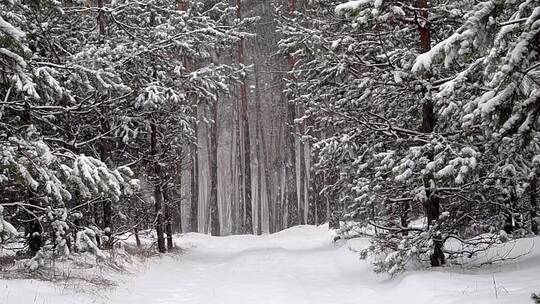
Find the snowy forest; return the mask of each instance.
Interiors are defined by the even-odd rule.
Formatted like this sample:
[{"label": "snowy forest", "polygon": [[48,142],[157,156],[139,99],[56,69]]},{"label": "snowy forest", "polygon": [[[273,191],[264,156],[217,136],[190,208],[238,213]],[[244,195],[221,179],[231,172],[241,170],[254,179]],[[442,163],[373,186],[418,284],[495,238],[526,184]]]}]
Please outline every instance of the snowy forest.
[{"label": "snowy forest", "polygon": [[[423,272],[435,275],[425,280],[451,286],[444,278],[457,269],[474,269],[474,275],[485,276],[486,292],[446,303],[494,303],[540,303],[540,247],[540,193],[540,0],[129,0],[0,0],[0,290],[0,303],[30,303],[36,293],[9,282],[42,278],[53,282],[77,265],[109,272],[144,254],[150,260],[175,256],[167,265],[198,262],[193,254],[229,254],[241,258],[252,251],[268,250],[267,255],[325,247],[336,254],[316,258],[290,257],[319,264],[350,260],[343,268],[367,267],[361,276],[320,269],[319,275],[354,284],[357,277],[369,283]],[[277,299],[240,298],[242,294],[163,302],[149,298],[144,303],[330,303],[353,303],[333,297]],[[60,298],[39,299],[45,303],[88,303],[83,299]],[[412,282],[387,297],[391,299],[417,288]],[[275,266],[246,265],[246,278],[257,266],[271,274]],[[390,303],[385,298],[370,295],[365,303]],[[120,300],[107,298],[103,303],[128,303],[128,294]],[[437,293],[424,303],[438,303]],[[301,267],[283,258],[288,268]],[[178,268],[187,282],[194,278]]]}]

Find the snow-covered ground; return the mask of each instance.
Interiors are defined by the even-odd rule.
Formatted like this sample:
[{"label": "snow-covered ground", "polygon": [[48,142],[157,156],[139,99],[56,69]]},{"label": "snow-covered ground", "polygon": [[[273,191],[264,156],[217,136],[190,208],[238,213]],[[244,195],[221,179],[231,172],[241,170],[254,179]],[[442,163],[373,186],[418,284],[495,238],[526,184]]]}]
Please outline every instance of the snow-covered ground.
[{"label": "snow-covered ground", "polygon": [[194,303],[275,304],[360,303],[364,304],[379,303],[439,303],[531,303],[530,292],[540,291],[540,238],[520,240],[514,250],[528,250],[530,254],[518,260],[502,265],[473,270],[469,269],[443,268],[424,271],[410,271],[394,279],[372,273],[370,264],[360,260],[348,247],[362,248],[367,241],[362,239],[352,240],[345,244],[332,244],[333,234],[324,227],[299,226],[271,235],[214,237],[191,233],[178,238],[176,244],[187,250],[185,254],[150,259],[144,268],[131,275],[117,275],[118,287],[104,290],[98,293],[80,293],[83,287],[73,288],[69,282],[53,283],[31,280],[0,280],[0,303],[13,304],[43,303],[56,304],[76,303],[147,304],[163,304]]}]

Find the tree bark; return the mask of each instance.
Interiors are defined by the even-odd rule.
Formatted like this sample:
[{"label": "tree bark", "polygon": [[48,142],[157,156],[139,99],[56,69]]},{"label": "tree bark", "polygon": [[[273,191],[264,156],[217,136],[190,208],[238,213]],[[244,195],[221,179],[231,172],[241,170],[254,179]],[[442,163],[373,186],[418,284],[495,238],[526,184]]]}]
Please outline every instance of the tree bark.
[{"label": "tree bark", "polygon": [[175,177],[177,188],[175,188],[175,196],[179,199],[177,205],[178,211],[177,216],[172,219],[171,221],[178,230],[172,229],[174,233],[175,231],[181,233],[184,231],[183,226],[183,220],[182,218],[183,214],[182,207],[185,196],[182,192],[183,183],[184,175],[183,177],[184,169],[183,165],[186,155],[183,149],[180,152],[180,157],[176,164],[176,169],[175,171],[176,177]]},{"label": "tree bark", "polygon": [[[298,222],[296,223],[301,225],[305,224],[304,217],[304,202],[303,197],[304,175],[304,161],[303,144],[300,139],[296,138],[295,141],[296,167],[295,166],[296,174],[296,183],[297,205],[297,216]],[[303,131],[298,128],[298,132],[300,133]]]},{"label": "tree bark", "polygon": [[[113,243],[112,236],[112,206],[110,200],[106,200],[102,202],[103,214],[103,225],[102,227],[108,239],[109,240],[102,245],[107,248],[111,248]],[[99,41],[102,43],[104,39],[106,30],[105,17],[104,13],[102,9],[104,5],[104,0],[97,0],[97,5],[99,9],[98,18],[97,17],[98,27]],[[101,149],[100,153],[101,161],[107,164],[110,157],[110,142],[106,139],[102,138],[100,142],[101,142]],[[106,109],[102,107],[102,117],[100,121],[101,132],[106,133],[109,129],[109,125],[105,118]]]},{"label": "tree bark", "polygon": [[217,160],[218,147],[217,134],[218,110],[218,106],[217,101],[214,101],[212,105],[210,106],[213,117],[213,122],[210,123],[210,139],[209,143],[210,147],[210,150],[208,154],[209,159],[210,179],[210,204],[211,226],[211,235],[218,236],[220,235],[220,222],[218,202],[218,183]]},{"label": "tree bark", "polygon": [[[428,226],[432,224],[433,221],[437,221],[440,215],[439,199],[434,195],[431,189],[431,181],[434,177],[431,175],[424,175],[424,186],[426,190],[426,195],[427,199],[424,206],[428,222]],[[420,40],[423,54],[424,53],[430,50],[430,33],[429,24],[427,23],[428,13],[427,0],[418,0],[418,6],[420,9],[420,14],[421,18],[419,32],[420,30]],[[432,133],[436,124],[436,120],[432,102],[430,98],[424,98],[424,103],[422,107],[422,122],[421,131],[425,133]],[[430,152],[429,158],[433,160],[433,156]],[[427,91],[425,94],[429,94]]]},{"label": "tree bark", "polygon": [[169,251],[174,248],[173,241],[173,233],[171,219],[170,208],[170,204],[169,189],[166,187],[164,187],[163,192],[164,204],[165,222],[166,244]]},{"label": "tree bark", "polygon": [[[261,142],[258,144],[262,145],[262,161],[264,165],[263,168],[263,175],[265,187],[264,187],[266,198],[265,203],[266,201],[266,207],[268,211],[269,231],[272,234],[275,230],[275,212],[276,200],[271,198],[273,198],[271,189],[272,185],[269,167],[271,166],[268,162],[268,147],[266,142],[266,138],[263,131],[261,126],[260,132]],[[271,202],[272,206],[268,206]]]},{"label": "tree bark", "polygon": [[136,242],[136,244],[137,248],[141,248],[142,245],[141,242],[139,235],[138,228],[134,228],[134,234]]},{"label": "tree bark", "polygon": [[[334,190],[329,191],[331,192],[326,191],[327,211],[327,215],[330,229],[340,229],[340,216],[339,211],[338,198]],[[338,179],[337,172],[328,172],[329,176],[326,176],[327,182],[324,184],[330,185],[334,185]]]},{"label": "tree bark", "polygon": [[99,35],[98,38],[101,43],[103,43],[105,35],[105,15],[103,10],[102,9],[104,5],[104,0],[97,0],[97,5],[99,9],[98,18],[98,31]]},{"label": "tree bark", "polygon": [[[428,227],[438,220],[440,215],[440,204],[439,199],[434,193],[432,189],[432,184],[433,176],[429,174],[423,176],[424,182],[424,186],[426,194],[426,200],[424,204],[425,213],[427,218]],[[419,26],[421,50],[424,53],[430,50],[430,31],[428,19],[428,5],[427,0],[418,0],[417,5],[420,10]],[[424,96],[424,103],[422,107],[422,122],[421,131],[425,133],[433,133],[436,122],[435,114],[433,108],[433,104],[429,96]],[[434,246],[433,251],[430,257],[432,266],[440,266],[445,264],[445,257],[442,249],[443,247],[443,241],[439,234],[433,237]],[[433,155],[430,151],[429,159],[433,160]],[[430,94],[426,90],[424,94]]]},{"label": "tree bark", "polygon": [[[286,195],[287,199],[286,204],[287,208],[288,220],[287,227],[295,226],[298,222],[298,202],[296,182],[296,145],[294,135],[294,121],[296,117],[296,105],[290,102],[286,96],[285,101],[287,105],[287,116],[285,132],[285,144],[287,148],[286,161]],[[290,0],[289,5],[289,11],[291,16],[296,9],[296,0]],[[289,69],[292,70],[294,66],[294,58],[290,55],[288,58]]]},{"label": "tree bark", "polygon": [[[102,203],[103,217],[102,228],[107,239],[102,245],[106,248],[112,248],[113,241],[112,234],[112,203],[110,199],[105,199]],[[103,163],[109,165],[110,155],[111,149],[109,140],[102,138],[100,141],[100,158]],[[102,108],[103,115],[100,121],[101,132],[104,134],[109,131],[110,127],[108,123],[105,119],[105,114],[107,111],[106,109]]]},{"label": "tree bark", "polygon": [[163,195],[162,190],[161,171],[159,161],[157,157],[157,126],[155,122],[151,122],[151,155],[153,163],[154,183],[154,195],[156,218],[155,223],[155,227],[157,235],[158,245],[158,250],[161,254],[166,252],[164,235],[163,234]]},{"label": "tree bark", "polygon": [[242,174],[242,163],[241,148],[240,148],[242,144],[241,140],[240,129],[239,106],[239,102],[240,101],[236,100],[236,104],[234,108],[234,136],[233,141],[234,149],[232,157],[234,159],[233,168],[233,177],[235,181],[235,187],[233,188],[234,194],[234,201],[237,207],[236,210],[236,220],[234,232],[237,233],[242,233],[244,228],[245,218],[245,213],[244,194],[243,190],[244,184]]},{"label": "tree bark", "polygon": [[536,177],[532,180],[531,184],[530,205],[531,210],[530,214],[531,220],[531,231],[536,235],[540,234],[540,230],[539,223],[537,222],[538,214],[538,205],[537,196],[538,178]]},{"label": "tree bark", "polygon": [[[251,157],[249,124],[248,113],[248,104],[246,84],[244,79],[240,87],[240,111],[241,131],[243,154],[243,178],[244,216],[244,232],[249,233],[253,233],[252,218],[251,180]],[[244,41],[242,38],[238,43],[237,59],[240,64],[244,64]],[[236,0],[237,18],[242,20],[242,0]]]},{"label": "tree bark", "polygon": [[[310,146],[308,142],[304,142],[303,145],[304,164],[303,168],[304,172],[303,178],[304,200],[304,224],[314,224],[309,222],[310,206],[316,202],[309,200],[311,199],[310,194],[310,169],[311,163]],[[303,135],[305,132],[305,127],[304,129],[302,133]]]},{"label": "tree bark", "polygon": [[254,64],[255,90],[256,116],[256,123],[255,127],[256,137],[256,142],[257,174],[257,189],[258,189],[257,193],[258,197],[257,202],[257,235],[261,235],[263,230],[263,208],[264,196],[265,196],[263,184],[264,180],[264,161],[262,155],[261,147],[262,141],[262,131],[261,122],[262,118],[261,107],[260,86],[259,81],[259,72],[258,65]]},{"label": "tree bark", "polygon": [[[192,144],[190,148],[191,150],[191,183],[190,181],[191,187],[191,193],[190,216],[190,224],[192,232],[198,232],[198,163],[197,148],[196,144]],[[195,134],[198,134],[197,127],[197,122],[194,122],[194,126]]]}]

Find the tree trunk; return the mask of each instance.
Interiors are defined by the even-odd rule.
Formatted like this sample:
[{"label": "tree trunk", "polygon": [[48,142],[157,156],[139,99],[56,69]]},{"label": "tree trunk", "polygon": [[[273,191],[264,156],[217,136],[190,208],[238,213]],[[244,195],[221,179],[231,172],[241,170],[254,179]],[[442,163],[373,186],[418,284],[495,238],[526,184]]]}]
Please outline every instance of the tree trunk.
[{"label": "tree trunk", "polygon": [[256,133],[256,142],[257,174],[257,196],[257,235],[261,235],[263,230],[263,204],[265,195],[263,186],[264,164],[261,148],[262,138],[261,139],[262,134],[261,121],[262,117],[261,112],[261,99],[260,95],[259,74],[258,65],[254,64],[255,90],[256,116],[255,135]]},{"label": "tree trunk", "polygon": [[[298,211],[297,209],[298,224],[302,225],[306,224],[305,219],[305,208],[304,185],[304,181],[305,177],[304,175],[305,159],[303,143],[300,138],[296,138],[295,140],[296,166],[296,188]],[[303,129],[302,125],[298,125],[298,133],[301,134],[303,133]],[[301,116],[301,113],[298,115]]]},{"label": "tree trunk", "polygon": [[[266,207],[268,211],[269,231],[272,234],[275,230],[275,211],[276,201],[277,200],[273,199],[271,187],[273,187],[273,184],[271,180],[271,174],[269,169],[270,165],[268,162],[268,147],[266,143],[266,138],[263,131],[262,126],[260,130],[260,134],[261,140],[260,145],[262,145],[262,157],[264,173],[263,178],[265,187],[264,187],[266,198],[265,203],[266,201]],[[273,206],[269,206],[270,203]]]},{"label": "tree trunk", "polygon": [[171,218],[170,209],[170,204],[169,189],[166,187],[164,187],[163,192],[164,203],[165,223],[165,228],[166,238],[167,250],[170,250],[169,251],[174,247],[173,242],[173,234]]},{"label": "tree trunk", "polygon": [[[428,222],[428,226],[432,224],[432,222],[438,220],[440,213],[439,199],[434,195],[431,186],[432,175],[424,175],[424,186],[426,190],[426,195],[427,199],[424,205],[426,215]],[[422,19],[419,23],[421,28],[419,28],[422,51],[424,53],[430,50],[430,33],[429,24],[427,23],[428,13],[427,0],[418,0],[418,6],[420,9],[420,15]],[[424,97],[424,103],[422,107],[422,122],[421,131],[425,133],[433,133],[436,121],[432,102],[428,95],[428,98]],[[430,152],[429,158],[433,160],[433,156]],[[425,92],[425,94],[429,94],[429,92]]]},{"label": "tree trunk", "polygon": [[106,248],[112,248],[113,241],[112,232],[113,227],[112,226],[112,207],[111,202],[110,200],[106,200],[102,202],[103,212],[103,227],[105,235],[106,237],[107,235],[107,241],[102,245]]},{"label": "tree trunk", "polygon": [[217,134],[218,110],[218,104],[215,100],[211,106],[210,105],[213,118],[213,122],[211,122],[209,130],[210,134],[210,140],[209,142],[210,150],[208,153],[209,160],[210,180],[210,205],[211,227],[211,235],[218,236],[220,235],[220,222],[218,202],[218,183],[217,160],[218,147]]},{"label": "tree trunk", "polygon": [[296,0],[290,0],[289,7],[291,13],[293,13],[296,9]]},{"label": "tree trunk", "polygon": [[[103,217],[102,228],[108,240],[103,243],[104,248],[112,248],[113,241],[112,234],[112,205],[111,200],[105,199],[102,203]],[[100,141],[100,158],[103,163],[110,165],[109,158],[110,160],[110,143],[107,139],[103,138]],[[102,134],[108,132],[110,128],[108,123],[103,116],[100,122],[101,130]],[[106,113],[106,109],[102,109],[102,113]]]},{"label": "tree trunk", "polygon": [[240,153],[241,151],[241,144],[240,125],[238,100],[236,100],[236,104],[234,108],[234,132],[233,143],[234,149],[231,156],[234,160],[233,165],[233,176],[235,183],[233,190],[234,192],[234,202],[236,206],[236,223],[234,223],[235,228],[234,231],[236,233],[242,233],[244,228],[245,222],[245,210],[244,197],[243,186],[244,184],[242,174],[242,165],[241,163],[242,157]]},{"label": "tree trunk", "polygon": [[287,198],[288,220],[287,227],[295,226],[298,222],[297,214],[298,206],[298,201],[296,189],[296,161],[294,131],[295,107],[294,105],[289,103],[288,107],[286,135],[287,140],[286,143],[287,150],[286,169],[286,185],[287,189],[286,194]]},{"label": "tree trunk", "polygon": [[[243,179],[244,183],[243,187],[244,207],[244,215],[245,223],[244,231],[248,233],[253,233],[252,218],[251,180],[250,132],[249,131],[248,106],[247,91],[244,79],[240,87],[240,114],[243,155]],[[237,59],[240,64],[244,64],[244,41],[242,38],[238,43],[238,48]],[[236,0],[237,16],[238,19],[242,19],[242,0]]]},{"label": "tree trunk", "polygon": [[157,235],[158,245],[158,250],[161,254],[166,252],[164,235],[163,234],[163,195],[162,190],[161,171],[159,161],[157,157],[157,127],[155,122],[151,122],[151,155],[153,163],[154,175],[154,195],[156,218],[155,223],[155,227]]},{"label": "tree trunk", "polygon": [[101,43],[103,43],[105,35],[105,15],[103,10],[102,9],[104,5],[104,0],[97,0],[97,5],[100,10],[99,9],[98,18],[98,31],[99,35],[98,38]]},{"label": "tree trunk", "polygon": [[257,226],[257,232],[256,230],[257,235],[261,235],[262,233],[262,224],[263,220],[262,213],[263,207],[262,209],[263,202],[262,179],[263,172],[262,168],[261,159],[260,146],[261,145],[257,144],[257,180],[258,178],[257,187],[257,193],[258,197],[257,202],[257,214],[256,218]]},{"label": "tree trunk", "polygon": [[431,41],[430,38],[430,30],[428,20],[428,4],[427,0],[418,0],[418,8],[420,8],[420,15],[421,19],[419,23],[420,25],[419,31],[420,31],[421,48],[423,53],[429,51],[431,47],[430,46]]},{"label": "tree trunk", "polygon": [[[278,183],[277,190],[277,194],[279,203],[277,206],[276,215],[275,213],[276,220],[276,224],[275,231],[279,231],[285,228],[287,224],[288,218],[286,202],[287,202],[286,198],[286,149],[282,148],[284,145],[283,141],[284,137],[284,126],[281,125],[279,126],[277,143],[278,151],[278,158],[276,166],[277,166],[276,172],[277,176],[276,182]],[[283,109],[284,109],[283,113],[286,114],[286,106],[284,105]]]},{"label": "tree trunk", "polygon": [[155,204],[156,220],[155,227],[157,235],[158,247],[158,251],[161,253],[166,253],[165,242],[163,227],[163,198],[161,186],[158,182],[154,187],[154,196]]},{"label": "tree trunk", "polygon": [[[112,206],[110,200],[106,200],[102,203],[103,215],[103,224],[102,229],[104,229],[105,234],[108,239],[103,245],[107,248],[111,248],[113,243],[112,236]],[[102,9],[104,5],[104,0],[97,0],[97,5],[100,10],[99,11],[97,20],[98,24],[98,28],[99,40],[101,44],[104,40],[105,34],[105,17],[104,13]],[[107,139],[102,138],[100,142],[101,142],[101,147],[100,156],[102,163],[108,164],[108,160],[110,156],[110,144]],[[102,107],[102,117],[100,121],[101,131],[103,134],[109,130],[109,124],[105,119],[106,113],[106,109]]]},{"label": "tree trunk", "polygon": [[[340,229],[340,216],[339,211],[338,198],[334,190],[329,190],[331,191],[326,193],[327,207],[327,215],[330,229]],[[337,177],[338,172],[329,172],[329,176],[327,176],[327,182],[326,184],[330,185],[334,185],[338,179],[338,175]]]},{"label": "tree trunk", "polygon": [[410,208],[410,202],[408,201],[404,201],[403,204],[402,208],[403,208],[400,218],[401,226],[405,228],[408,227],[409,223],[408,217]]},{"label": "tree trunk", "polygon": [[141,242],[139,235],[138,228],[134,228],[134,234],[136,242],[136,244],[137,248],[141,248],[142,245]]},{"label": "tree trunk", "polygon": [[175,194],[179,200],[177,205],[178,211],[177,215],[172,222],[178,230],[173,229],[173,233],[175,231],[181,233],[184,231],[183,226],[183,222],[182,215],[183,217],[182,203],[186,196],[182,192],[184,176],[183,175],[184,171],[183,164],[186,155],[183,149],[179,151],[181,156],[176,164],[176,168],[175,172],[176,176],[176,184],[179,187],[175,189]]},{"label": "tree trunk", "polygon": [[[190,183],[191,187],[191,193],[190,216],[190,224],[192,232],[198,232],[198,163],[197,148],[196,144],[192,144],[190,148],[191,152],[191,179]],[[198,134],[197,127],[197,122],[194,122],[194,126],[195,134]]]},{"label": "tree trunk", "polygon": [[[296,182],[297,179],[296,174],[296,145],[294,135],[294,121],[296,117],[296,105],[288,101],[286,96],[285,101],[287,105],[287,125],[285,129],[285,146],[287,147],[286,162],[286,194],[287,200],[286,202],[288,218],[288,223],[283,223],[290,227],[296,225],[298,222],[298,202]],[[291,15],[296,9],[296,0],[290,0],[289,5],[289,11]],[[289,69],[292,70],[295,62],[293,57],[289,55],[288,59]]]},{"label": "tree trunk", "polygon": [[[425,190],[427,199],[424,203],[424,207],[426,216],[427,217],[428,227],[438,220],[440,215],[440,207],[439,198],[433,193],[432,182],[433,176],[429,174],[423,176]],[[430,50],[430,30],[428,20],[428,5],[427,0],[418,0],[417,5],[420,10],[419,30],[420,34],[420,41],[422,53],[424,53]],[[432,102],[429,96],[424,96],[424,103],[422,107],[422,122],[421,131],[425,133],[433,133],[436,121]],[[433,237],[434,247],[433,252],[430,257],[432,266],[440,266],[445,264],[445,257],[442,249],[443,247],[443,241],[439,234]],[[433,155],[430,151],[429,159],[433,160]],[[425,91],[424,94],[430,94],[429,92]]]},{"label": "tree trunk", "polygon": [[538,205],[537,196],[538,178],[536,177],[532,180],[531,184],[530,205],[531,210],[530,214],[531,220],[531,231],[536,235],[538,235],[540,229],[538,221]]},{"label": "tree trunk", "polygon": [[[305,142],[303,145],[304,164],[303,168],[304,172],[303,178],[304,200],[304,224],[313,224],[309,222],[310,204],[315,203],[315,202],[310,201],[310,171],[311,161],[310,156],[311,158],[310,152],[311,152],[310,148],[309,143]],[[305,133],[304,127],[303,130],[302,134]]]}]

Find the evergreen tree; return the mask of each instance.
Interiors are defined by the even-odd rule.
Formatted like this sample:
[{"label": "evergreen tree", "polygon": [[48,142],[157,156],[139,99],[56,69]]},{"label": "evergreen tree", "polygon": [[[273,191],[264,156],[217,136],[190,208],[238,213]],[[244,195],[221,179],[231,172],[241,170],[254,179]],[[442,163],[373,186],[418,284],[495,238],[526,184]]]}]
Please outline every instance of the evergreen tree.
[{"label": "evergreen tree", "polygon": [[[312,1],[304,14],[298,13],[291,18],[281,14],[281,30],[286,37],[280,43],[280,52],[293,56],[296,61],[288,87],[294,102],[306,106],[306,115],[297,121],[312,121],[307,134],[319,138],[314,150],[320,156],[316,167],[319,174],[337,171],[337,180],[323,189],[339,193],[339,203],[345,210],[344,218],[348,223],[340,229],[344,238],[363,232],[372,235],[372,245],[361,253],[363,257],[376,255],[375,270],[392,274],[403,270],[409,260],[418,260],[438,266],[446,259],[473,255],[499,240],[499,230],[505,229],[517,236],[532,232],[536,215],[536,120],[535,103],[538,99],[538,9],[533,1],[516,2],[488,1],[477,4],[473,1],[432,1],[427,8],[424,1],[359,1],[342,2]],[[462,243],[465,249],[454,251],[443,247],[449,239]]]},{"label": "evergreen tree", "polygon": [[[129,1],[97,2],[95,6],[86,3],[38,1],[27,3],[15,1],[0,4],[0,65],[0,95],[3,101],[0,108],[0,142],[1,148],[0,182],[2,186],[2,208],[10,208],[9,218],[2,212],[2,232],[8,236],[13,234],[13,228],[27,222],[25,232],[31,254],[36,254],[29,264],[31,269],[37,269],[50,252],[66,254],[71,250],[94,252],[98,257],[106,257],[102,249],[113,245],[112,235],[155,223],[160,251],[165,252],[163,229],[171,233],[167,210],[177,198],[174,189],[179,187],[178,169],[185,155],[181,148],[194,139],[193,125],[195,104],[216,102],[218,92],[226,92],[228,81],[236,78],[241,69],[228,65],[207,64],[215,53],[230,47],[246,34],[240,30],[245,24],[234,19],[234,10],[223,1],[207,2],[192,2],[182,10],[170,1]],[[154,213],[148,214],[146,204],[132,204],[139,182],[132,177],[147,175],[153,189]],[[188,71],[184,65],[186,61],[199,63],[197,67]]]}]

